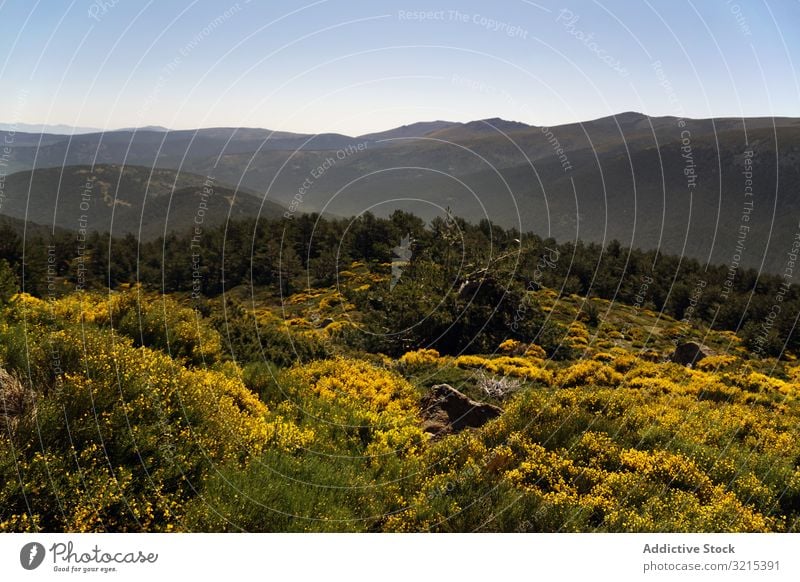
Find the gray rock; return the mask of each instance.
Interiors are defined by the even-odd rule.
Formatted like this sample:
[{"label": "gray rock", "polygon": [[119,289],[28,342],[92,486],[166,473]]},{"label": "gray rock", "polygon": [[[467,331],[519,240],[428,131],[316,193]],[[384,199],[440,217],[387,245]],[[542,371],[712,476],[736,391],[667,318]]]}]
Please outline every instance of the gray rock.
[{"label": "gray rock", "polygon": [[675,350],[670,358],[671,361],[685,366],[693,366],[702,359],[711,355],[713,353],[707,347],[695,342],[686,342],[676,346]]},{"label": "gray rock", "polygon": [[469,428],[477,428],[503,413],[502,408],[473,400],[454,388],[446,384],[441,384],[432,387],[429,393],[422,398],[423,430],[437,436],[457,432]]}]

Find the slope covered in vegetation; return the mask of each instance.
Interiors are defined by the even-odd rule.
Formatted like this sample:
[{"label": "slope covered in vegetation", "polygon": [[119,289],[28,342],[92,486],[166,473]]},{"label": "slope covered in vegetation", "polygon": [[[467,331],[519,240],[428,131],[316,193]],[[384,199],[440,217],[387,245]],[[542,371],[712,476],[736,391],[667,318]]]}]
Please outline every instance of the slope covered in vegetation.
[{"label": "slope covered in vegetation", "polygon": [[[205,233],[200,252],[204,274],[201,292],[193,288],[190,239],[161,240],[169,257],[129,238],[90,246],[85,290],[76,290],[75,260],[55,260],[36,287],[36,270],[24,271],[8,237],[0,267],[0,531],[798,531],[800,510],[799,382],[791,320],[798,314],[796,288],[785,291],[784,314],[771,328],[769,350],[755,333],[782,281],[741,271],[730,295],[722,295],[727,271],[626,249],[562,245],[483,224],[474,226],[451,218],[426,227],[411,215],[397,214],[389,220],[323,221],[302,217],[287,223],[280,241],[272,223],[236,223]],[[443,384],[503,410],[500,415],[472,429],[436,432],[426,429],[432,387]],[[691,367],[668,361],[677,343],[701,342],[711,354]],[[143,269],[126,271],[121,256],[133,251]],[[69,257],[68,240],[56,241],[55,256]],[[393,249],[410,232],[410,254]],[[159,269],[177,276],[149,279]]]}]

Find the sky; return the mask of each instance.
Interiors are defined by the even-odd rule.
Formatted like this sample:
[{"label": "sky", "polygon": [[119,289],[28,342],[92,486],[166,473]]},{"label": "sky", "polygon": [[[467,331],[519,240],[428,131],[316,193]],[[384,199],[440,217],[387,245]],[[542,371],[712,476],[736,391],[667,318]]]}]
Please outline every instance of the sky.
[{"label": "sky", "polygon": [[107,129],[154,125],[178,129],[225,126],[252,127],[307,133],[334,132],[357,135],[423,120],[465,121],[497,117],[545,126],[592,119],[625,111],[684,117],[755,116],[800,116],[800,2],[794,0],[617,0],[590,1],[506,0],[483,1],[415,0],[357,2],[353,0],[217,0],[0,0],[0,122],[63,124]]}]

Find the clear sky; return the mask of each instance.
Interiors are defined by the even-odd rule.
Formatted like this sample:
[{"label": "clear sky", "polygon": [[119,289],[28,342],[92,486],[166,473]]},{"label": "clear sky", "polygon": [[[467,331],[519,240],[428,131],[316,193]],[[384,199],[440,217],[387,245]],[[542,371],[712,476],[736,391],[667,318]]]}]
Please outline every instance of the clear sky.
[{"label": "clear sky", "polygon": [[800,116],[800,3],[796,0],[625,0],[582,1],[322,0],[217,0],[0,0],[0,121],[75,125],[105,128],[152,125],[180,128],[243,126],[312,133],[333,131],[355,135],[421,120],[444,119],[458,121],[498,117],[544,126],[584,120],[629,110],[692,117],[773,115]]}]

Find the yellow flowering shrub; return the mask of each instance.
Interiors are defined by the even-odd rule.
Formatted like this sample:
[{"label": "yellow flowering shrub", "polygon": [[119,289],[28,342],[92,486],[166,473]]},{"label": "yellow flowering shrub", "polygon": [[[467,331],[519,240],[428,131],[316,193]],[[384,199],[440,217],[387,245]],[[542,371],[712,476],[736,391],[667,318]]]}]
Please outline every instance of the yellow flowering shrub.
[{"label": "yellow flowering shrub", "polygon": [[17,308],[21,310],[28,309],[32,309],[36,310],[40,309],[46,305],[44,301],[25,292],[21,292],[12,296],[10,302]]},{"label": "yellow flowering shrub", "polygon": [[65,320],[73,322],[96,323],[107,324],[109,319],[109,303],[108,294],[102,295],[98,293],[77,292],[61,298],[56,301],[51,302],[52,312],[58,317]]},{"label": "yellow flowering shrub", "polygon": [[792,384],[779,379],[768,376],[759,372],[750,371],[745,368],[732,373],[725,373],[720,377],[733,386],[750,393],[775,394],[781,394],[785,395],[793,392],[793,388]]},{"label": "yellow flowering shrub", "polygon": [[209,365],[219,360],[223,354],[220,334],[206,324],[195,310],[180,303],[168,295],[159,295],[143,291],[140,287],[133,287],[124,291],[104,294],[80,292],[69,295],[50,302],[52,313],[62,321],[73,323],[92,323],[102,326],[112,326],[117,331],[133,339],[137,344],[161,349],[174,358],[185,358],[192,363]]},{"label": "yellow flowering shrub", "polygon": [[722,354],[718,355],[713,355],[704,358],[697,363],[695,368],[704,371],[714,371],[734,365],[741,361],[738,357],[726,354]]},{"label": "yellow flowering shrub", "polygon": [[319,290],[308,289],[303,292],[293,294],[288,298],[287,302],[292,305],[302,304],[314,300],[322,295],[325,291]]},{"label": "yellow flowering shrub", "polygon": [[800,384],[800,366],[792,366],[787,368],[786,372],[791,382],[795,384]]},{"label": "yellow flowering shrub", "polygon": [[385,411],[410,413],[416,410],[417,400],[416,391],[407,381],[392,372],[372,366],[364,361],[346,358],[327,359],[293,367],[291,376],[302,381],[317,395],[326,399],[351,402],[378,412]]},{"label": "yellow flowering shrub", "polygon": [[588,430],[582,434],[578,440],[569,451],[570,455],[583,465],[601,469],[614,470],[618,468],[620,464],[620,448],[608,434],[595,431]]},{"label": "yellow flowering shrub", "polygon": [[[24,499],[16,486],[0,490],[0,505],[15,515],[28,503],[38,513],[59,505],[65,511],[41,513],[35,518],[46,529],[74,531],[116,531],[163,530],[179,526],[183,504],[195,494],[196,481],[217,465],[241,464],[268,448],[291,452],[311,444],[315,434],[271,412],[237,377],[231,363],[221,371],[188,369],[159,351],[134,347],[131,339],[94,328],[77,326],[46,335],[50,348],[47,357],[57,353],[63,373],[48,394],[38,399],[36,423],[23,427],[22,431],[41,431],[48,436],[43,449],[32,433],[17,454],[18,462],[25,467],[28,490]],[[31,337],[32,344],[42,338]]]},{"label": "yellow flowering shrub", "polygon": [[532,360],[527,358],[504,356],[489,359],[470,355],[465,355],[455,358],[454,364],[461,368],[478,368],[483,369],[493,374],[521,378],[550,385],[553,379],[553,373],[544,367],[544,363],[540,360]]},{"label": "yellow flowering shrub", "polygon": [[586,339],[582,338],[568,337],[564,343],[568,347],[577,350],[585,350],[589,345]]},{"label": "yellow flowering shrub", "polygon": [[[644,532],[680,532],[684,533],[707,532],[765,532],[774,527],[774,520],[765,517],[743,504],[734,494],[719,487],[715,487],[708,502],[703,502],[690,492],[672,489],[644,498],[638,505],[631,507],[616,507],[606,514],[606,525],[613,531]],[[625,484],[629,491],[641,490],[643,484],[632,478],[630,482]]]},{"label": "yellow flowering shrub", "polygon": [[547,355],[546,351],[540,346],[536,344],[530,344],[525,351],[524,356],[530,359],[538,360],[542,360],[546,359]]},{"label": "yellow flowering shrub", "polygon": [[346,320],[341,320],[339,321],[335,321],[326,326],[323,330],[325,335],[329,337],[339,337],[348,330],[355,329],[352,323]]},{"label": "yellow flowering shrub", "polygon": [[568,336],[574,339],[581,339],[585,341],[589,339],[590,335],[588,329],[584,323],[577,321],[575,321],[568,326]]},{"label": "yellow flowering shrub", "polygon": [[656,393],[668,394],[675,390],[676,386],[671,380],[661,377],[652,377],[640,376],[629,380],[626,384],[633,388],[641,389]]},{"label": "yellow flowering shrub", "polygon": [[320,310],[328,310],[334,307],[340,306],[345,302],[345,298],[338,292],[335,292],[321,299],[319,305]]},{"label": "yellow flowering shrub", "polygon": [[521,353],[525,351],[523,344],[517,340],[511,339],[507,339],[500,343],[498,347],[499,351],[507,354],[516,355]]},{"label": "yellow flowering shrub", "polygon": [[[644,352],[615,346],[608,339],[622,323],[617,310],[598,328],[604,350],[576,362],[568,351],[550,363],[541,347],[507,339],[498,346],[499,355],[442,356],[434,349],[411,350],[397,361],[347,344],[350,323],[318,324],[328,310],[350,307],[334,288],[296,293],[279,307],[265,290],[246,314],[262,323],[262,340],[271,347],[266,363],[247,359],[245,370],[223,357],[219,333],[188,303],[133,288],[111,293],[76,293],[48,302],[21,293],[0,310],[0,365],[24,381],[28,399],[37,403],[8,419],[0,408],[0,531],[167,531],[188,529],[270,531],[302,530],[447,531],[798,531],[800,402],[797,398],[800,366],[731,355],[711,356],[692,369],[661,360],[670,349],[664,334],[654,330]],[[482,426],[435,437],[424,433],[420,397],[430,382],[462,383],[473,398],[482,388],[467,377],[491,375],[528,380],[502,402],[503,412]],[[276,340],[292,328],[292,342],[318,342],[332,349],[301,358],[278,359],[285,346]],[[567,325],[581,300],[546,290],[532,294],[554,303],[552,318]],[[347,285],[349,296],[366,291],[364,282],[386,284],[387,272],[371,273],[359,264]],[[588,348],[589,329],[573,321],[565,339],[571,347]],[[430,373],[415,386],[392,370],[407,372],[419,367]],[[709,343],[715,348],[728,337],[712,330]],[[318,360],[338,348],[349,357]],[[219,309],[220,302],[209,301],[202,313]],[[626,334],[638,345],[642,332]],[[669,320],[666,325],[680,331],[682,325]]]},{"label": "yellow flowering shrub", "polygon": [[541,491],[562,493],[575,498],[578,492],[574,482],[580,471],[571,460],[519,436],[514,433],[509,443],[512,449],[518,449],[517,455],[521,460],[517,467],[506,472],[504,476],[509,482],[519,487],[531,487]]},{"label": "yellow flowering shrub", "polygon": [[717,332],[717,335],[728,344],[737,345],[741,344],[742,340],[734,331],[728,330],[722,330]]},{"label": "yellow flowering shrub", "polygon": [[634,354],[626,352],[621,353],[612,348],[611,353],[616,353],[612,366],[617,372],[624,373],[632,369],[638,362],[638,358]]},{"label": "yellow flowering shrub", "polygon": [[410,368],[435,364],[439,361],[440,355],[438,351],[434,349],[420,349],[414,351],[408,352],[401,356],[399,360],[400,364]]},{"label": "yellow flowering shrub", "polygon": [[463,355],[457,357],[454,362],[455,365],[461,368],[481,368],[485,366],[489,360],[478,356],[468,355]]},{"label": "yellow flowering shrub", "polygon": [[[385,462],[388,455],[413,456],[422,448],[428,437],[422,430],[418,415],[419,410],[417,391],[406,380],[394,373],[360,360],[345,358],[335,358],[293,367],[285,378],[291,391],[291,397],[300,401],[304,410],[314,410],[326,416],[326,421],[332,423],[331,429],[335,432],[341,428],[348,435],[352,432],[348,427],[355,430],[360,446],[366,446],[364,453],[376,463]],[[316,399],[316,403],[309,400],[310,395]]]},{"label": "yellow flowering shrub", "polygon": [[746,500],[747,503],[755,506],[762,510],[769,510],[776,502],[776,496],[772,490],[750,470],[744,473],[737,475],[731,484],[730,482],[730,487],[739,499]]},{"label": "yellow flowering shrub", "polygon": [[602,385],[615,386],[620,384],[623,378],[621,374],[616,371],[611,367],[601,362],[593,360],[583,360],[565,369],[559,373],[556,382],[559,386],[568,387],[586,385]]},{"label": "yellow flowering shrub", "polygon": [[628,449],[620,452],[620,463],[623,468],[638,473],[646,478],[661,482],[670,487],[694,492],[702,499],[706,499],[710,496],[713,485],[710,479],[698,466],[695,462],[683,456],[665,451],[644,451],[633,449]]},{"label": "yellow flowering shrub", "polygon": [[[769,531],[781,526],[779,520],[761,513],[752,504],[764,509],[775,499],[774,491],[753,475],[740,478],[738,483],[730,480],[737,470],[712,472],[703,462],[677,451],[637,449],[618,445],[617,435],[584,429],[586,423],[576,422],[577,438],[565,441],[559,433],[569,420],[581,416],[581,411],[606,410],[605,419],[635,417],[653,396],[634,401],[624,390],[574,389],[559,392],[565,397],[554,403],[552,397],[531,391],[511,403],[504,414],[477,432],[454,435],[434,444],[424,455],[425,474],[420,477],[419,493],[409,499],[408,506],[387,520],[386,531],[463,531],[465,524],[479,522],[492,531],[510,531],[505,518],[483,522],[480,516],[487,515],[473,502],[477,497],[489,504],[495,493],[504,491],[520,508],[524,531]],[[647,431],[653,430],[670,406],[675,407],[673,392],[663,396],[664,408],[642,422]],[[704,406],[703,402],[679,396],[677,405]],[[671,430],[680,431],[686,420],[678,414]],[[730,420],[713,419],[709,422],[730,424]],[[648,376],[639,376],[640,381],[659,380]],[[695,434],[691,428],[686,437]]]}]

